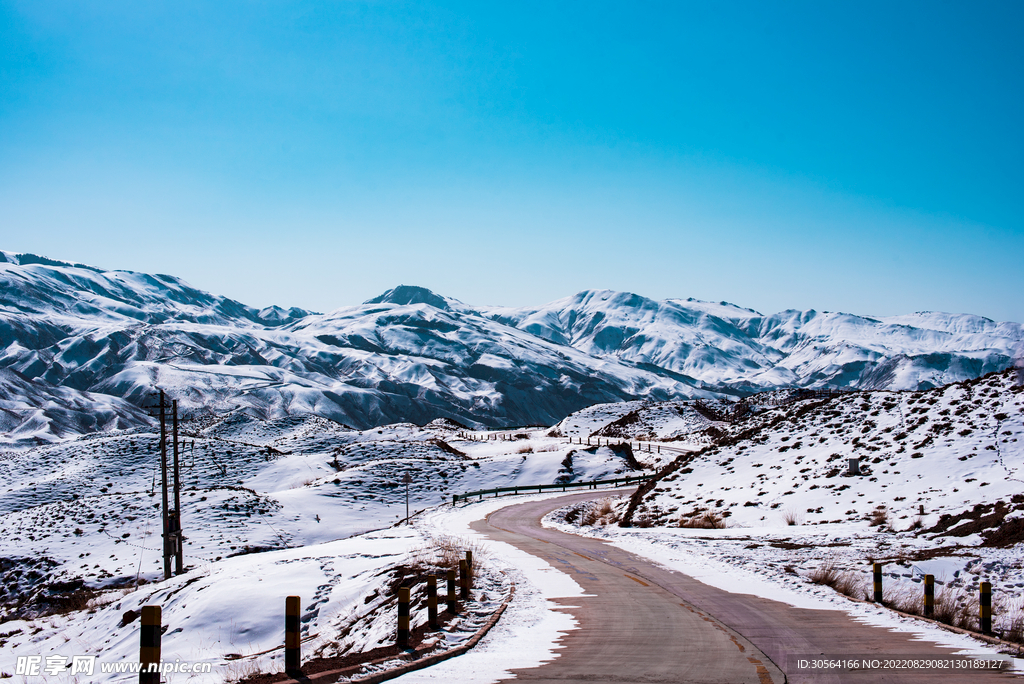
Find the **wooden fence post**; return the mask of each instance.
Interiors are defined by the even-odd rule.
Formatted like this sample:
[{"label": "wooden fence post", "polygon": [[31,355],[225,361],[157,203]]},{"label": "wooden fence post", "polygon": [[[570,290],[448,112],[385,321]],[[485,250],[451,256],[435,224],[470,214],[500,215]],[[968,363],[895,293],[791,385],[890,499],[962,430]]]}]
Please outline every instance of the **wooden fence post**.
[{"label": "wooden fence post", "polygon": [[301,600],[299,596],[288,596],[286,600],[285,623],[285,672],[292,676],[301,674],[301,660],[300,647],[301,641],[300,618],[300,606]]},{"label": "wooden fence post", "polygon": [[161,643],[161,606],[142,606],[141,617],[140,662],[142,666],[139,676],[139,684],[159,684],[160,678]]}]

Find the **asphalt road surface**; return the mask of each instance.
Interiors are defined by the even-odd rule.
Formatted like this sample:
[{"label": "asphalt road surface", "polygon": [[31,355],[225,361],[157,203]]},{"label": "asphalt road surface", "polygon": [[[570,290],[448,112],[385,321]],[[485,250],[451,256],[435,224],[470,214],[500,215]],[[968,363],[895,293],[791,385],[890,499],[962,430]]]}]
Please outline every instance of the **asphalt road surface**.
[{"label": "asphalt road surface", "polygon": [[557,498],[514,505],[496,511],[472,527],[494,540],[510,543],[566,572],[590,595],[563,600],[564,610],[575,617],[580,627],[566,634],[557,658],[537,668],[515,670],[515,681],[566,684],[576,682],[614,682],[618,684],[680,682],[736,684],[877,683],[938,684],[1016,679],[1007,673],[959,669],[824,671],[801,670],[799,660],[813,657],[842,658],[870,656],[884,662],[927,656],[939,663],[952,660],[954,651],[889,630],[858,623],[841,611],[801,609],[760,597],[717,589],[600,541],[543,528],[539,519],[549,511],[582,500],[607,497],[610,493],[590,491]]}]

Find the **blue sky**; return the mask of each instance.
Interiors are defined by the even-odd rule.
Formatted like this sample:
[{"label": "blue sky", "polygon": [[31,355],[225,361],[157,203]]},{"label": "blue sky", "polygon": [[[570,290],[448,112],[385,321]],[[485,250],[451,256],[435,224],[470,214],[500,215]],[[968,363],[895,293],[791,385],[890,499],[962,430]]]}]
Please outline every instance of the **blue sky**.
[{"label": "blue sky", "polygon": [[937,2],[406,3],[398,2],[34,2],[0,2],[0,248],[118,268],[180,275],[192,284],[260,307],[274,303],[323,310],[363,301],[398,283],[418,284],[475,304],[535,305],[588,288],[627,290],[648,296],[727,300],[768,313],[791,307],[882,315],[927,310],[978,313],[995,319],[1024,321],[1024,171],[1024,48],[1022,3]]}]

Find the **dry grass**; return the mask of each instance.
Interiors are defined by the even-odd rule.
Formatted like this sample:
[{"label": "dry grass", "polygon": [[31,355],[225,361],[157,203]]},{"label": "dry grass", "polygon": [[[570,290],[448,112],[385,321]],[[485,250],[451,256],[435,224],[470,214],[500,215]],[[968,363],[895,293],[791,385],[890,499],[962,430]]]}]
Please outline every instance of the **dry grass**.
[{"label": "dry grass", "polygon": [[940,622],[965,629],[978,629],[979,599],[977,595],[962,588],[954,588],[946,585],[935,595],[935,608],[932,618]]},{"label": "dry grass", "polygon": [[266,674],[257,659],[250,659],[246,658],[226,663],[223,673],[224,681],[229,684],[256,677]]},{"label": "dry grass", "polygon": [[684,516],[679,519],[678,526],[682,528],[709,529],[725,529],[727,525],[723,517],[718,513],[714,511],[705,511],[689,516]]},{"label": "dry grass", "polygon": [[486,547],[475,541],[453,535],[434,535],[426,538],[425,543],[409,552],[412,558],[410,566],[416,570],[425,574],[451,568],[458,569],[459,561],[465,559],[466,551],[472,551],[474,567],[483,562],[489,554]]},{"label": "dry grass", "polygon": [[[941,588],[934,597],[934,611],[931,618],[943,623],[964,629],[978,630],[978,598],[963,588],[952,588],[947,585]],[[886,593],[884,603],[895,610],[914,615],[924,615],[923,586],[904,586]]]},{"label": "dry grass", "polygon": [[[977,592],[962,588],[956,588],[945,585],[938,590],[934,598],[934,611],[930,617],[939,622],[967,630],[976,631],[980,629],[979,618],[979,598]],[[993,629],[1000,638],[1017,643],[1024,643],[1024,606],[1019,603],[993,604]],[[884,597],[884,605],[907,614],[924,616],[924,599],[923,584],[919,585],[901,585],[897,588],[886,590]],[[830,568],[824,574],[838,575],[834,568]],[[830,582],[817,582],[825,585]],[[836,581],[833,577],[829,581]]]},{"label": "dry grass", "polygon": [[[1019,601],[999,606],[999,618],[994,617],[994,626],[1000,637],[1005,640],[1020,644],[1024,642],[1024,606]],[[992,611],[996,613],[996,607]]]},{"label": "dry grass", "polygon": [[618,521],[618,516],[613,507],[612,501],[609,498],[595,503],[587,508],[582,517],[580,524],[586,526],[592,526],[598,524],[611,524]]},{"label": "dry grass", "polygon": [[884,505],[879,505],[869,514],[868,518],[870,526],[881,527],[889,524],[889,513]]},{"label": "dry grass", "polygon": [[787,526],[792,526],[801,525],[803,522],[803,518],[797,510],[793,509],[787,509],[783,514],[783,519]]},{"label": "dry grass", "polygon": [[886,592],[883,603],[888,606],[896,610],[913,615],[923,615],[923,596],[923,584],[919,587],[915,586],[899,585],[898,589]]},{"label": "dry grass", "polygon": [[525,446],[520,448],[515,452],[518,454],[529,454],[534,452],[533,447],[529,446]]},{"label": "dry grass", "polygon": [[829,556],[816,570],[812,571],[808,577],[813,582],[820,585],[827,586],[842,594],[856,598],[861,598],[865,593],[863,586],[863,579],[856,571],[841,570],[835,558]]}]

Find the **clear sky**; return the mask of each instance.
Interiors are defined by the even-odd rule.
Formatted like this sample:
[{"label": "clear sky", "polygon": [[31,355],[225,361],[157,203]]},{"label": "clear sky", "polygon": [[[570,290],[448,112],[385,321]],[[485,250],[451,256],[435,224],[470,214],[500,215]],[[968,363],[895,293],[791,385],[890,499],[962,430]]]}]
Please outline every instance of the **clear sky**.
[{"label": "clear sky", "polygon": [[768,313],[792,307],[882,315],[927,310],[976,313],[1000,320],[1024,321],[1024,2],[975,2],[549,2],[230,1],[0,1],[0,248],[114,268],[176,274],[194,285],[257,306],[275,304],[325,310],[362,301],[398,284],[417,284],[474,304],[536,305],[589,288],[612,288],[650,296],[726,300]]}]

